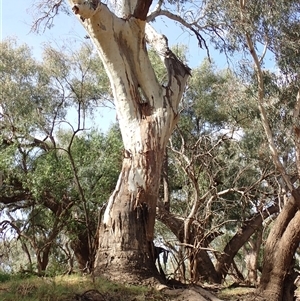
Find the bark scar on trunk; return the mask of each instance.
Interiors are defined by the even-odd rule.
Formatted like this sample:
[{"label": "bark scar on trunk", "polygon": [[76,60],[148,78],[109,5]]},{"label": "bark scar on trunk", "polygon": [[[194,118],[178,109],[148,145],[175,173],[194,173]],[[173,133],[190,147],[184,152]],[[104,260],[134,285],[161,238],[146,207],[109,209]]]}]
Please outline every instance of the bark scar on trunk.
[{"label": "bark scar on trunk", "polygon": [[134,209],[138,208],[136,207],[143,205],[140,203],[140,199],[142,199],[142,195],[144,192],[144,188],[140,186],[139,188],[138,186],[138,191],[136,197],[135,206],[134,204]]},{"label": "bark scar on trunk", "polygon": [[75,14],[79,14],[79,9],[76,5],[74,6],[73,6],[72,10]]},{"label": "bark scar on trunk", "polygon": [[152,109],[149,103],[148,102],[144,102],[139,104],[140,112],[142,119],[146,119],[147,116],[151,116],[152,112]]}]

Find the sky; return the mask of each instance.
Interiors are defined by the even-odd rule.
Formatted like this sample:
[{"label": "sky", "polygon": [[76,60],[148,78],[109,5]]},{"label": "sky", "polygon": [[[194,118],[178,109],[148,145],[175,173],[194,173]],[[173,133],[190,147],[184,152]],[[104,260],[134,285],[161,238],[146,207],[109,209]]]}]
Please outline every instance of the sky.
[{"label": "sky", "polygon": [[[17,0],[18,4],[14,1],[8,0],[0,0],[1,30],[1,40],[7,37],[12,36],[17,37],[21,42],[25,42],[33,48],[33,52],[38,56],[41,52],[41,46],[45,42],[71,38],[82,40],[86,34],[84,29],[75,16],[72,14],[68,16],[62,13],[55,17],[54,25],[51,29],[47,29],[39,34],[30,31],[34,20],[31,14],[34,0]],[[154,23],[152,23],[156,30],[166,35],[171,45],[178,44],[186,44],[189,50],[188,58],[190,67],[194,67],[200,64],[206,55],[206,50],[199,48],[197,40],[194,36],[187,32],[182,32],[179,26],[176,26],[174,22],[169,20],[166,18],[162,18]]]},{"label": "sky", "polygon": [[38,57],[40,55],[43,43],[63,39],[74,38],[83,39],[85,32],[80,23],[76,20],[75,16],[68,16],[62,13],[56,16],[54,22],[54,26],[50,29],[43,30],[39,33],[32,32],[31,30],[34,19],[32,13],[34,0],[18,0],[18,5],[15,1],[5,0],[1,0],[1,41],[7,37],[16,37],[21,43],[25,42],[33,49],[33,53]]},{"label": "sky", "polygon": [[[40,61],[42,58],[42,54],[43,44],[48,43],[58,43],[64,40],[75,40],[80,44],[86,34],[84,29],[74,15],[67,16],[66,14],[60,14],[55,17],[54,22],[54,26],[50,29],[43,30],[39,33],[33,32],[31,30],[34,19],[31,12],[34,1],[32,0],[17,0],[18,4],[14,1],[8,0],[1,0],[0,11],[1,20],[0,35],[1,41],[9,37],[15,37],[20,44],[26,43],[32,50],[33,56]],[[101,108],[95,119],[87,122],[86,126],[100,129],[102,132],[106,132],[112,124],[116,122],[116,115],[115,111],[107,108]],[[68,119],[70,119],[71,123],[77,121],[77,116],[76,111],[71,110],[68,114]]]},{"label": "sky", "polygon": [[[59,41],[71,39],[79,42],[83,41],[86,34],[85,30],[77,19],[73,14],[68,15],[61,13],[54,18],[54,26],[50,29],[43,30],[39,33],[33,32],[31,30],[34,19],[32,13],[34,0],[19,0],[15,1],[9,0],[0,0],[0,14],[1,18],[0,35],[1,41],[8,37],[15,37],[20,44],[25,43],[32,48],[33,56],[40,60],[42,52],[42,47],[44,43],[59,43]],[[198,67],[206,56],[206,50],[199,48],[197,40],[194,36],[187,32],[183,32],[179,26],[174,25],[174,22],[162,17],[161,19],[153,23],[157,31],[165,34],[168,38],[170,45],[181,44],[185,44],[188,49],[187,59],[190,67]],[[97,121],[102,131],[106,132],[110,125],[116,121],[116,114],[111,110],[102,108]],[[225,64],[221,67],[226,67]]]}]

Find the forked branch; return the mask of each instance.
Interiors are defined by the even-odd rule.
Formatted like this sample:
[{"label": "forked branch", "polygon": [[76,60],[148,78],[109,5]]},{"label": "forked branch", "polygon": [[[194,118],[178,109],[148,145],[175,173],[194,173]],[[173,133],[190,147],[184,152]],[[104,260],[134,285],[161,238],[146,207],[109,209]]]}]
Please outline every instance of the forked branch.
[{"label": "forked branch", "polygon": [[171,51],[169,47],[167,38],[163,35],[157,33],[151,25],[147,24],[146,27],[146,39],[148,43],[152,46],[160,57],[167,69],[168,73],[168,84],[166,88],[168,96],[169,96],[172,102],[172,106],[175,112],[177,112],[178,105],[182,97],[183,93],[185,89],[185,85],[188,78],[191,74],[191,69],[178,59],[175,54]]}]

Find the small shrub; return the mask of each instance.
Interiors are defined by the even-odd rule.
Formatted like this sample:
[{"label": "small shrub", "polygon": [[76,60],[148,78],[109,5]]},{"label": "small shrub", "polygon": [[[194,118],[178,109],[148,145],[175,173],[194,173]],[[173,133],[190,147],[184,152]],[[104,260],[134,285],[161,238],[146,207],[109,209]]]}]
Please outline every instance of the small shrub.
[{"label": "small shrub", "polygon": [[3,283],[9,281],[11,278],[10,274],[6,273],[0,272],[0,283]]}]

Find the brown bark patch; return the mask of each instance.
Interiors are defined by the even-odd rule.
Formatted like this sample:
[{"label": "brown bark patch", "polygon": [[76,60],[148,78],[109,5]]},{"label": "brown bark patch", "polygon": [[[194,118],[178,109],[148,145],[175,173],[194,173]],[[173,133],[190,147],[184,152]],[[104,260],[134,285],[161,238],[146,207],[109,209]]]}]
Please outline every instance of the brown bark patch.
[{"label": "brown bark patch", "polygon": [[152,4],[152,0],[139,0],[134,11],[133,16],[138,19],[142,20],[146,20],[147,15],[151,4]]}]

